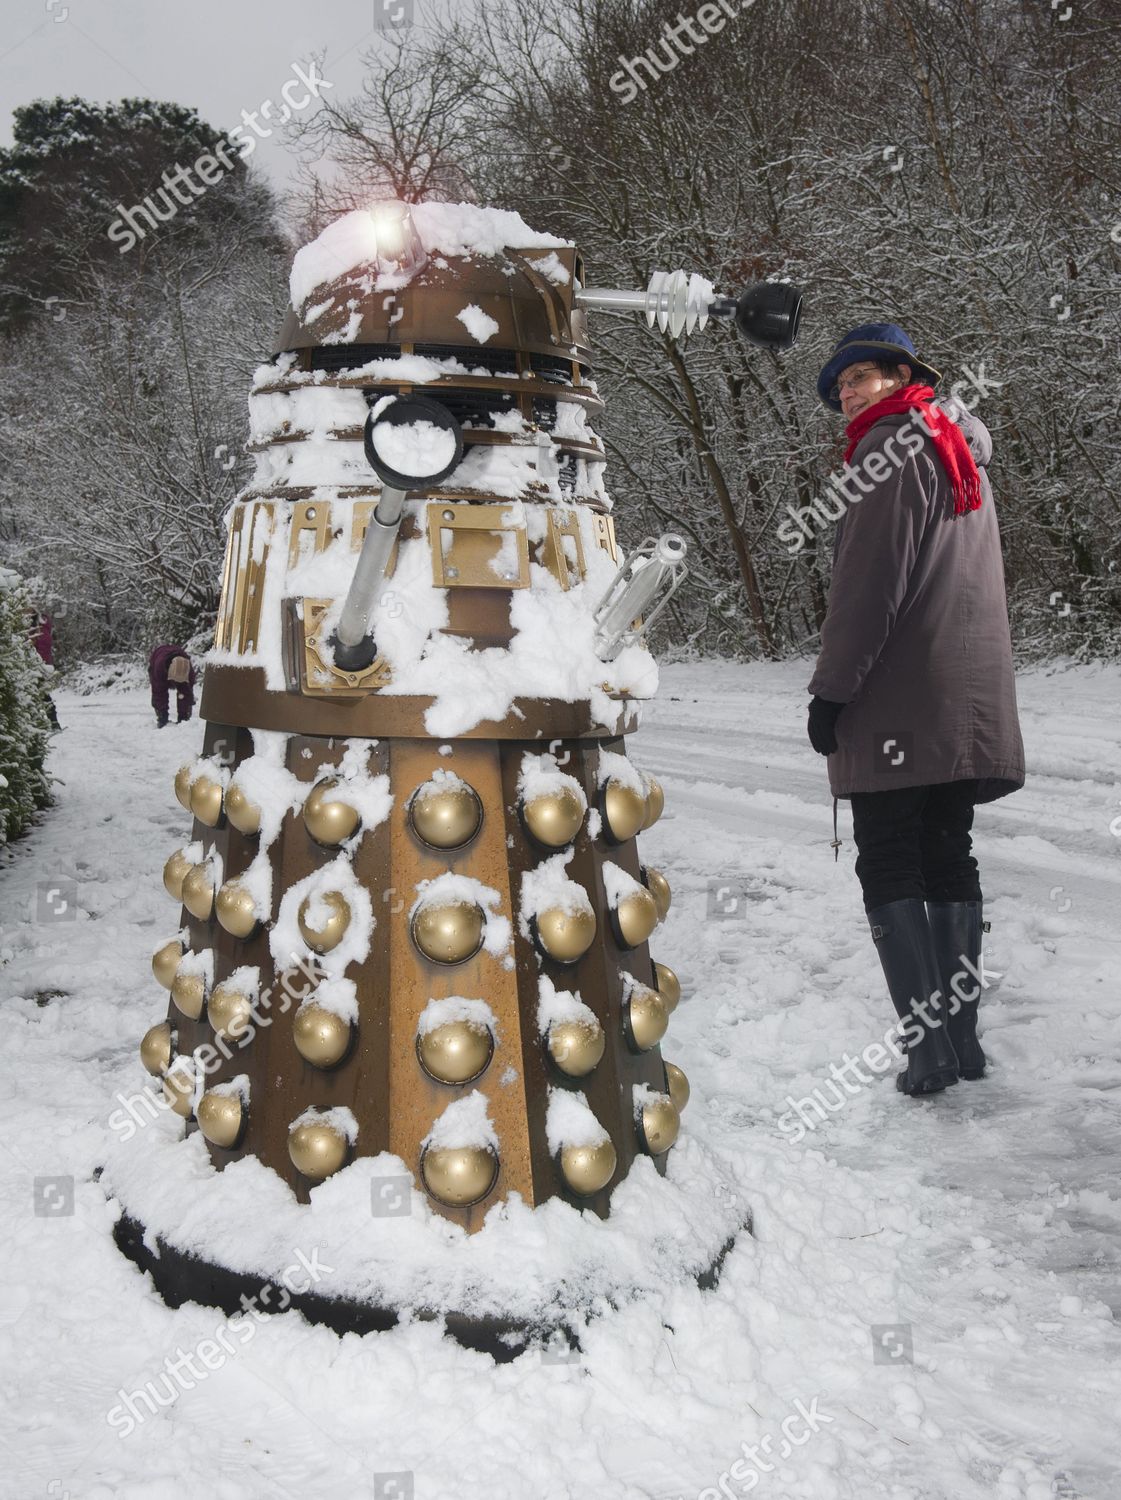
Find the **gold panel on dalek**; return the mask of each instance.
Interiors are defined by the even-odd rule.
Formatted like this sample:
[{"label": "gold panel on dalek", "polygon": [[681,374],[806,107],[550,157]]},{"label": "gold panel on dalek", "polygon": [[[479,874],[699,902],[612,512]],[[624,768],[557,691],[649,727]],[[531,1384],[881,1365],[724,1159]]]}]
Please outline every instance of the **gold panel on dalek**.
[{"label": "gold panel on dalek", "polygon": [[663,788],[628,756],[626,742],[658,680],[646,636],[686,574],[686,541],[670,532],[621,550],[606,489],[588,323],[598,315],[639,316],[671,338],[721,321],[765,349],[793,346],[802,297],[786,282],[765,282],[728,297],[701,276],[655,271],[645,291],[588,287],[580,249],[504,211],[467,205],[384,203],[345,215],[296,254],[278,352],[257,370],[248,402],[255,477],[230,510],[220,609],[204,679],[204,753],[178,771],[173,792],[194,823],[167,861],[168,931],[151,964],[168,998],[139,1047],[149,1075],[103,1178],[121,1208],[116,1240],[173,1306],[190,1299],[236,1311],[245,1292],[345,1332],[389,1328],[403,1315],[436,1319],[461,1342],[507,1360],[535,1342],[574,1348],[586,1319],[691,1282],[707,1290],[751,1216],[726,1169],[687,1124],[688,1079],[662,1052],[682,988],[657,935],[672,901],[669,878],[642,858],[642,834],[663,814]]}]

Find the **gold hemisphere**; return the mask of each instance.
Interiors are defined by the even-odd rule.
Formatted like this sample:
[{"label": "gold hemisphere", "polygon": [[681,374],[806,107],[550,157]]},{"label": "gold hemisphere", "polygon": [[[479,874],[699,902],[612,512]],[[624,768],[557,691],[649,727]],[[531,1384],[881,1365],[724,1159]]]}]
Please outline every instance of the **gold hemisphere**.
[{"label": "gold hemisphere", "polygon": [[166,943],[154,952],[151,962],[153,974],[162,987],[170,990],[178,965],[182,958],[184,950],[180,941],[176,939]]},{"label": "gold hemisphere", "polygon": [[485,924],[485,914],[480,906],[473,902],[458,902],[442,903],[432,902],[417,909],[412,921],[412,934],[414,943],[422,954],[433,961],[444,963],[460,962],[474,955],[482,946]]},{"label": "gold hemisphere", "polygon": [[571,787],[564,786],[558,791],[537,795],[523,804],[522,815],[526,826],[533,838],[543,845],[554,849],[564,847],[575,838],[582,824],[585,808],[582,800]]},{"label": "gold hemisphere", "polygon": [[322,845],[335,846],[350,838],[359,826],[360,816],[356,808],[334,796],[341,784],[337,778],[329,777],[315,783],[305,801],[303,811],[304,822],[311,837]]},{"label": "gold hemisphere", "polygon": [[207,1004],[207,1019],[217,1035],[228,1040],[238,1040],[252,1029],[252,1015],[253,1003],[249,994],[226,981],[222,981],[214,986]]},{"label": "gold hemisphere", "polygon": [[594,912],[587,907],[570,911],[557,907],[545,909],[536,916],[537,939],[547,955],[559,962],[572,963],[580,959],[590,948],[596,936],[596,920]]},{"label": "gold hemisphere", "polygon": [[192,867],[185,877],[182,884],[182,901],[187,910],[200,921],[209,921],[213,911],[215,893],[211,870],[207,862]]},{"label": "gold hemisphere", "polygon": [[641,830],[646,814],[646,800],[642,794],[615,777],[610,777],[604,789],[604,816],[608,832],[613,842],[622,843],[632,838]]},{"label": "gold hemisphere", "polygon": [[430,847],[442,849],[458,848],[469,842],[479,830],[483,817],[483,807],[478,794],[464,782],[446,787],[435,784],[415,795],[409,805],[409,820],[418,837]]},{"label": "gold hemisphere", "polygon": [[257,804],[253,803],[239,784],[234,780],[226,791],[225,808],[228,821],[237,831],[246,836],[256,835],[260,831],[261,809]]},{"label": "gold hemisphere", "polygon": [[201,973],[185,973],[181,971],[176,973],[171,989],[172,1001],[183,1015],[192,1020],[198,1020],[201,1016],[206,997],[205,980]]},{"label": "gold hemisphere", "polygon": [[621,899],[615,909],[615,919],[624,947],[633,948],[646,941],[658,923],[658,912],[655,897],[643,886],[635,889]]},{"label": "gold hemisphere", "polygon": [[636,1047],[642,1052],[655,1046],[665,1034],[668,1027],[669,1011],[661,995],[647,986],[635,984],[631,989],[627,1005],[627,1015],[631,1037]]},{"label": "gold hemisphere", "polygon": [[646,867],[644,877],[645,884],[655,901],[659,921],[664,921],[668,914],[671,903],[671,889],[668,880],[662,871],[653,867]]},{"label": "gold hemisphere", "polygon": [[560,1153],[560,1166],[565,1182],[572,1191],[581,1196],[591,1196],[600,1191],[609,1183],[617,1168],[617,1153],[610,1138],[606,1138],[597,1145],[564,1146]]},{"label": "gold hemisphere", "polygon": [[680,1000],[681,992],[680,982],[675,972],[668,966],[655,961],[653,965],[655,987],[666,1003],[667,1010],[671,1013],[675,1010]]},{"label": "gold hemisphere", "polygon": [[341,1168],[346,1159],[348,1147],[346,1136],[335,1127],[323,1122],[299,1124],[289,1131],[288,1149],[291,1162],[302,1175],[316,1181],[321,1181]]},{"label": "gold hemisphere", "polygon": [[548,1033],[548,1050],[556,1066],[568,1076],[581,1077],[590,1074],[602,1059],[605,1051],[606,1039],[603,1029],[598,1020],[575,1019],[554,1022]]},{"label": "gold hemisphere", "polygon": [[182,889],[185,876],[196,867],[180,849],[175,851],[166,862],[163,871],[163,884],[169,895],[176,901],[182,901]]},{"label": "gold hemisphere", "polygon": [[142,1063],[149,1073],[158,1076],[164,1073],[170,1065],[172,1042],[172,1029],[169,1021],[163,1021],[151,1027],[145,1034],[140,1045],[140,1055]]},{"label": "gold hemisphere", "polygon": [[678,1065],[667,1061],[665,1065],[668,1093],[679,1114],[685,1109],[690,1097],[690,1087],[686,1074]]},{"label": "gold hemisphere", "polygon": [[449,1206],[464,1207],[481,1200],[492,1188],[498,1173],[498,1157],[489,1147],[470,1146],[426,1149],[421,1157],[421,1174],[426,1190],[438,1201]]},{"label": "gold hemisphere", "polygon": [[190,787],[190,808],[196,818],[206,826],[215,827],[220,821],[222,814],[223,790],[219,782],[204,774],[193,781]]},{"label": "gold hemisphere", "polygon": [[337,1065],[347,1053],[351,1038],[351,1023],[333,1012],[311,1000],[301,1005],[293,1019],[293,1039],[297,1050],[306,1061],[316,1067],[326,1069]]},{"label": "gold hemisphere", "polygon": [[641,1112],[640,1133],[643,1149],[651,1155],[658,1155],[666,1151],[675,1143],[680,1127],[680,1115],[669,1094],[661,1094],[645,1103]]},{"label": "gold hemisphere", "polygon": [[210,1090],[203,1094],[198,1104],[196,1115],[200,1130],[208,1142],[221,1148],[229,1149],[235,1146],[241,1134],[245,1119],[245,1111],[240,1094]]},{"label": "gold hemisphere", "polygon": [[247,888],[236,879],[224,883],[220,888],[215,899],[215,912],[218,921],[225,931],[238,938],[247,938],[254,930],[258,923],[255,900]]},{"label": "gold hemisphere", "polygon": [[417,1036],[417,1054],[422,1067],[436,1081],[449,1084],[463,1084],[479,1076],[489,1064],[494,1048],[493,1034],[488,1026],[467,1020],[454,1020],[435,1027]]},{"label": "gold hemisphere", "polygon": [[646,810],[642,827],[647,829],[662,816],[665,801],[663,788],[656,778],[651,775],[645,775],[646,792],[645,799]]},{"label": "gold hemisphere", "polygon": [[194,1077],[182,1068],[170,1067],[163,1079],[164,1093],[173,1112],[186,1119],[191,1115],[191,1102],[194,1091]]},{"label": "gold hemisphere", "polygon": [[[308,947],[318,953],[325,953],[334,949],[342,940],[350,924],[351,912],[349,904],[339,891],[327,891],[320,894],[318,898],[307,897],[301,902],[297,916],[300,933]],[[321,928],[313,928],[308,922],[308,910],[314,898],[322,901],[328,909],[326,924]]]},{"label": "gold hemisphere", "polygon": [[193,768],[189,763],[180,767],[174,777],[174,792],[177,800],[186,811],[191,811],[190,792]]}]

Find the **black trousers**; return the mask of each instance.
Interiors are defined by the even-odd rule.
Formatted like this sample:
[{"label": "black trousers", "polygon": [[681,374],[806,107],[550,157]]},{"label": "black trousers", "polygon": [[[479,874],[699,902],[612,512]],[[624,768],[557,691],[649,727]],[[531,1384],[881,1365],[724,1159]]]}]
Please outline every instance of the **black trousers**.
[{"label": "black trousers", "polygon": [[851,794],[855,841],[857,848],[856,872],[862,887],[866,912],[896,900],[915,898],[933,901],[980,901],[982,896],[977,863],[970,850],[977,782],[971,779],[949,783]]},{"label": "black trousers", "polygon": [[158,726],[162,727],[168,723],[170,696],[175,693],[178,723],[190,720],[194,701],[193,686],[189,683],[169,683],[160,702],[154,702]]}]

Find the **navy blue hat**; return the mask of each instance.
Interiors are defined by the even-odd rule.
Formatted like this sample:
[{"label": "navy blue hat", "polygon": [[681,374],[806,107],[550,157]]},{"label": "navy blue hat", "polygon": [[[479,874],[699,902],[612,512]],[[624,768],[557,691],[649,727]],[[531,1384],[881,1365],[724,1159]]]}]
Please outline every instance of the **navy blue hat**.
[{"label": "navy blue hat", "polygon": [[921,360],[911,339],[899,325],[888,323],[870,323],[856,327],[841,338],[817,379],[817,393],[824,404],[839,413],[842,409],[840,401],[832,392],[838,377],[848,365],[864,360],[897,362],[890,357],[911,365],[914,379],[924,378],[933,388],[940,379],[940,373]]}]

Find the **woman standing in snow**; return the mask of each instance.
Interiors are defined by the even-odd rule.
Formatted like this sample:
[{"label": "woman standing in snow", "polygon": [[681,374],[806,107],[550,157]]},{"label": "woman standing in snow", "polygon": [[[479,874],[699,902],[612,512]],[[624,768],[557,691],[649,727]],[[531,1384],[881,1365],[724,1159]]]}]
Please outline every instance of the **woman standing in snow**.
[{"label": "woman standing in snow", "polygon": [[970,840],[975,805],[1017,790],[1024,782],[1024,755],[1017,711],[1001,550],[994,502],[985,469],[993,448],[987,427],[957,404],[949,415],[932,404],[939,373],[923,362],[901,326],[864,324],[843,336],[817,379],[818,397],[847,418],[846,484],[855,490],[836,530],[831,585],[811,693],[808,730],[813,749],[827,756],[833,796],[850,798],[865,908],[894,1006],[904,1024],[908,1067],[896,1081],[905,1094],[931,1094],[962,1078],[982,1078],[986,1062],[976,1032],[981,970],[982,893]]}]

